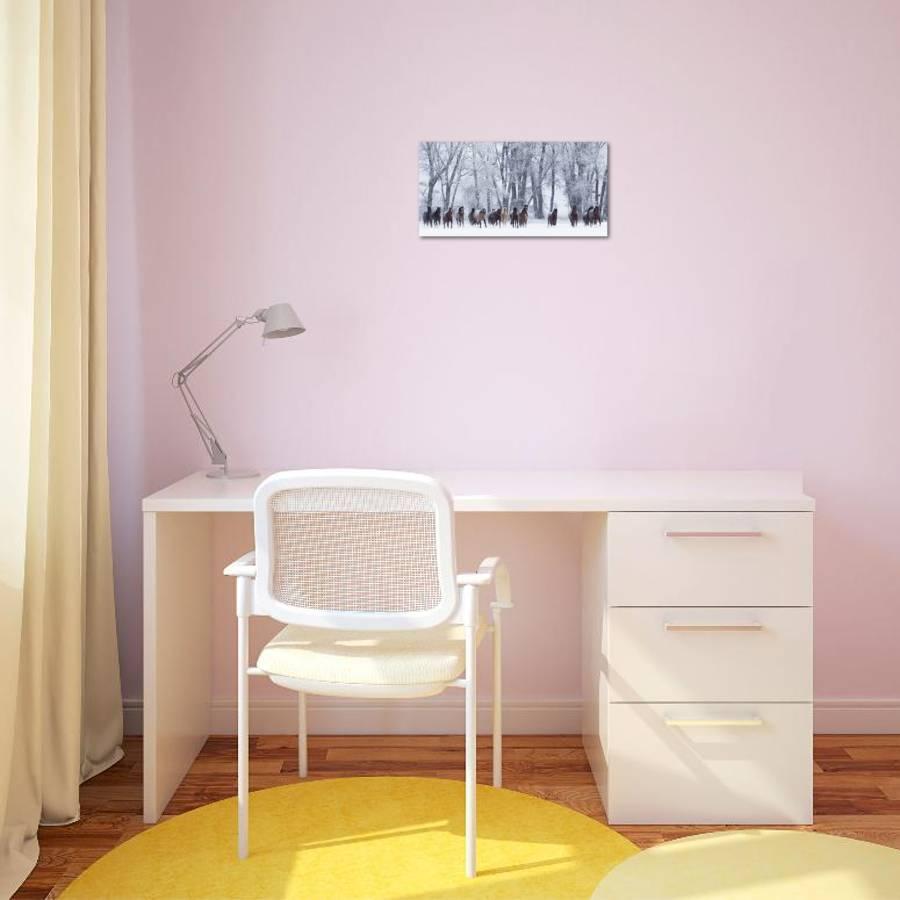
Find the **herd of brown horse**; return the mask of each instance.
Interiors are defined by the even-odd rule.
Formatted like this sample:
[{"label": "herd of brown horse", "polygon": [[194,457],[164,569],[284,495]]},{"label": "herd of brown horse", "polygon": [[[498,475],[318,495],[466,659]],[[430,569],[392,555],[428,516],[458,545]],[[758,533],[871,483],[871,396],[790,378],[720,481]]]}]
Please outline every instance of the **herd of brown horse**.
[{"label": "herd of brown horse", "polygon": [[[526,227],[528,222],[528,209],[526,204],[520,208],[514,204],[511,213],[506,206],[488,212],[485,208],[479,209],[471,208],[467,217],[464,207],[460,205],[455,211],[451,206],[444,210],[439,206],[433,208],[428,205],[422,215],[422,223],[429,227],[441,227],[445,228],[464,227],[467,218],[470,226],[479,228],[491,226],[500,227],[510,224],[514,228]],[[586,226],[601,225],[601,212],[599,206],[589,206],[580,217],[577,207],[571,208],[568,218],[573,229],[581,222]],[[547,217],[546,221],[547,227],[556,227],[558,218],[558,210],[554,207]]]}]

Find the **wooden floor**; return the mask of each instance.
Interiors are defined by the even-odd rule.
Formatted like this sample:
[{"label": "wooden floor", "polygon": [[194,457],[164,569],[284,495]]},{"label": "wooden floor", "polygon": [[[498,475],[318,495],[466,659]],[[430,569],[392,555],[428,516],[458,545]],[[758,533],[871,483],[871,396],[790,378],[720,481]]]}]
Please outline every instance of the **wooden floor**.
[{"label": "wooden floor", "polygon": [[[900,735],[822,736],[815,739],[815,824],[808,829],[872,841],[900,849]],[[82,820],[70,826],[40,829],[41,856],[37,867],[15,897],[20,898],[54,897],[89,864],[122,841],[145,829],[141,819],[141,739],[127,738],[123,760],[82,787]],[[464,762],[462,736],[371,737],[357,736],[331,737],[310,737],[310,778],[322,778],[359,775],[419,775],[463,779]],[[604,821],[602,807],[578,736],[508,736],[505,741],[504,786],[552,800]],[[234,737],[212,737],[166,810],[167,818],[235,794],[236,764]],[[296,737],[262,736],[251,740],[251,789],[294,783],[297,776]],[[676,837],[713,830],[710,826],[630,826],[617,829],[643,848]],[[480,780],[490,782],[489,738],[479,742]]]}]

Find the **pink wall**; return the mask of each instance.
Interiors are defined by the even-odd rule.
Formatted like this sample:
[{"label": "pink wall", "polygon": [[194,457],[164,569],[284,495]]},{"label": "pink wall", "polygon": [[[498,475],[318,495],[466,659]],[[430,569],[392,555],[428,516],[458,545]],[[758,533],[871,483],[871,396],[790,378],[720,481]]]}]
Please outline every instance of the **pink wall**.
[{"label": "pink wall", "polygon": [[[198,376],[196,387],[234,460],[265,467],[342,464],[422,468],[757,468],[801,467],[817,500],[816,691],[819,698],[899,697],[896,658],[900,619],[900,352],[900,166],[900,7],[891,0],[734,0],[364,2],[252,0],[109,0],[111,447],[119,613],[126,697],[140,694],[139,497],[205,461],[167,377],[233,315],[282,298],[294,302],[310,330],[301,338],[264,347],[244,333]],[[428,137],[606,139],[611,145],[611,238],[606,241],[421,241],[415,233],[416,142]],[[521,609],[521,629],[539,637],[557,604],[567,610],[562,635],[577,647],[574,585]],[[578,696],[574,662],[567,661],[544,687],[548,696]],[[510,665],[523,672],[536,647],[528,640]]]}]

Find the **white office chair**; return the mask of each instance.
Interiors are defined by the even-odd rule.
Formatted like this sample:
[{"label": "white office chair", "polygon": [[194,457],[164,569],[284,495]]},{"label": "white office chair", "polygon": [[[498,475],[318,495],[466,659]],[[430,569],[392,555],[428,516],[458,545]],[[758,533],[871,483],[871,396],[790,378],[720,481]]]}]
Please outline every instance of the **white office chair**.
[{"label": "white office chair", "polygon": [[[341,469],[281,472],[262,481],[254,496],[255,549],[227,567],[224,574],[236,577],[238,632],[238,856],[248,856],[248,675],[266,675],[275,683],[298,692],[299,742],[298,761],[300,778],[307,775],[306,694],[376,698],[411,698],[435,695],[450,687],[465,688],[465,784],[466,874],[473,878],[476,870],[476,647],[486,631],[493,633],[493,785],[502,785],[501,659],[501,609],[512,607],[508,572],[498,558],[485,559],[477,573],[456,575],[452,503],[439,482],[419,474]],[[249,618],[261,614],[288,625],[261,651],[256,667],[249,666]],[[479,613],[479,587],[494,585],[491,624],[486,626]]]}]

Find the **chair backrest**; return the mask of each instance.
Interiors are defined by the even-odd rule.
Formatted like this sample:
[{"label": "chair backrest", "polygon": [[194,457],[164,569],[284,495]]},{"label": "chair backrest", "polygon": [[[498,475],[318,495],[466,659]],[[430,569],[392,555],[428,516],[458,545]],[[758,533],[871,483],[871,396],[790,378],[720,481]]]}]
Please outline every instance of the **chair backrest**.
[{"label": "chair backrest", "polygon": [[335,469],[280,472],[265,479],[253,495],[257,575],[255,583],[254,612],[288,623],[331,628],[401,630],[431,627],[447,620],[455,610],[457,598],[452,506],[449,495],[436,480],[420,474],[374,470]]}]

